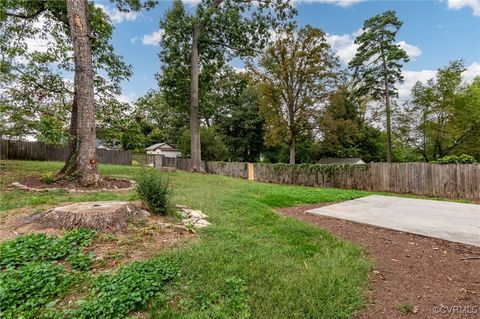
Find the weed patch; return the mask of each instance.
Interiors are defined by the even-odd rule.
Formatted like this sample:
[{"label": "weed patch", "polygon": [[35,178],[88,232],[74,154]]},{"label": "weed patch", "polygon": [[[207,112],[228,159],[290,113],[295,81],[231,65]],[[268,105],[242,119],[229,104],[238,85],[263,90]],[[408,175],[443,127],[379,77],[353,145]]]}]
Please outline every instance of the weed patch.
[{"label": "weed patch", "polygon": [[160,292],[164,290],[166,283],[177,277],[179,273],[178,269],[171,263],[159,259],[155,259],[144,262],[136,262],[120,268],[114,274],[104,274],[97,277],[90,295],[87,299],[77,301],[78,308],[67,312],[71,317],[78,319],[101,318],[108,318],[112,319],[123,318],[130,312],[144,307],[151,298],[157,296]]},{"label": "weed patch", "polygon": [[76,229],[66,233],[63,237],[41,234],[31,234],[21,235],[14,239],[4,242],[0,244],[0,269],[15,267],[33,262],[58,260],[66,257],[70,255],[78,254],[80,249],[90,244],[95,235],[94,231],[87,229]]},{"label": "weed patch", "polygon": [[49,262],[44,262],[40,263],[30,263],[17,269],[10,268],[0,273],[0,317],[5,319],[16,318],[38,318],[41,308],[54,300],[61,295],[68,291],[72,283],[72,277],[62,265],[56,264]]}]

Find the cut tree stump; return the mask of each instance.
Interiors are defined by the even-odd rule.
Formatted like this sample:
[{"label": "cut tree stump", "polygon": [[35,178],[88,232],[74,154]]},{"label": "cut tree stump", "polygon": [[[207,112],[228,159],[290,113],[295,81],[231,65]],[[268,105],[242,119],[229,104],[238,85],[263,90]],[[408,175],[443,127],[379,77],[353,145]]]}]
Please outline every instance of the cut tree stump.
[{"label": "cut tree stump", "polygon": [[99,232],[112,231],[121,231],[126,229],[130,220],[141,219],[148,217],[149,213],[141,210],[129,202],[115,201],[100,201],[98,202],[89,202],[77,203],[54,208],[47,211],[27,218],[24,222],[28,224],[35,223],[38,228],[54,228],[58,229],[91,228]]}]

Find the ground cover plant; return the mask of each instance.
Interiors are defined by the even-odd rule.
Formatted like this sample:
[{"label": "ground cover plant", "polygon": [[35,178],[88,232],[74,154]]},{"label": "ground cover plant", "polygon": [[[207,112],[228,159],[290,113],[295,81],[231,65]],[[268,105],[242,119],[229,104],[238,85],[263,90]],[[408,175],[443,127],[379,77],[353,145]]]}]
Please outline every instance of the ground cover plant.
[{"label": "ground cover plant", "polygon": [[[83,276],[74,276],[73,283],[61,291],[53,293],[35,308],[50,316],[81,317],[90,311],[114,318],[127,315],[153,318],[350,318],[365,305],[364,292],[368,284],[367,274],[371,266],[360,248],[337,239],[324,230],[309,226],[297,220],[279,216],[272,209],[304,203],[333,202],[366,196],[366,192],[266,184],[219,176],[181,172],[164,173],[174,191],[172,202],[201,210],[208,215],[212,225],[198,232],[197,239],[187,244],[167,250],[158,250],[157,257],[138,263],[128,263],[118,268],[108,269],[98,276],[85,271]],[[31,213],[59,203],[97,199],[137,199],[136,193],[95,193],[91,194],[51,193],[27,193],[10,189],[7,182],[2,182],[1,206],[0,216],[12,217],[16,214]],[[62,163],[6,161],[1,175],[11,182],[19,175],[55,171]],[[100,165],[101,174],[132,179],[142,168]],[[64,300],[75,294],[79,286],[84,287],[72,306],[67,307],[61,302],[51,305],[56,299]],[[103,295],[118,296],[117,304],[101,301]],[[139,287],[134,296],[125,293],[131,287]],[[161,284],[150,290],[152,278]],[[66,259],[66,265],[52,261],[44,261],[70,268]],[[76,260],[76,254],[71,254],[70,260]],[[67,269],[70,274],[82,273]],[[108,312],[112,307],[120,312]]]},{"label": "ground cover plant", "polygon": [[[112,273],[107,273],[96,276],[86,273],[81,273],[89,270],[94,258],[92,252],[85,253],[81,250],[89,245],[95,235],[93,231],[86,229],[76,229],[66,233],[63,237],[34,234],[23,235],[0,244],[0,280],[0,318],[123,318],[131,311],[145,304],[164,289],[166,283],[178,275],[178,270],[173,264],[159,259],[132,263],[120,268]],[[83,286],[89,293],[86,298],[77,300],[74,307],[54,307],[60,298],[65,296],[77,286]]]}]

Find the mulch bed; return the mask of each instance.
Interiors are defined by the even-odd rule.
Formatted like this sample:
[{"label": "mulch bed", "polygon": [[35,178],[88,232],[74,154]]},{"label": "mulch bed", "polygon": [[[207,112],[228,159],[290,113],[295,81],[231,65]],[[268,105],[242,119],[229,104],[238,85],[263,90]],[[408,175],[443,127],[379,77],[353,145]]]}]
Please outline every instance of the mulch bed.
[{"label": "mulch bed", "polygon": [[127,189],[133,186],[131,181],[127,180],[108,178],[103,178],[101,182],[97,186],[83,187],[77,183],[79,182],[62,180],[58,181],[48,184],[42,181],[42,177],[38,175],[32,175],[22,180],[21,184],[26,186],[30,188],[39,189],[45,189],[58,188],[67,189],[90,190],[117,189]]},{"label": "mulch bed", "polygon": [[[480,318],[480,247],[466,245],[357,223],[324,216],[315,216],[304,214],[306,210],[327,205],[308,205],[282,209],[277,210],[280,214],[293,217],[322,228],[326,229],[338,237],[364,247],[367,256],[374,261],[374,268],[370,275],[371,289],[368,294],[368,307],[356,316],[356,319],[431,318]],[[406,304],[414,306],[415,310],[408,314],[402,314],[398,306]]]}]

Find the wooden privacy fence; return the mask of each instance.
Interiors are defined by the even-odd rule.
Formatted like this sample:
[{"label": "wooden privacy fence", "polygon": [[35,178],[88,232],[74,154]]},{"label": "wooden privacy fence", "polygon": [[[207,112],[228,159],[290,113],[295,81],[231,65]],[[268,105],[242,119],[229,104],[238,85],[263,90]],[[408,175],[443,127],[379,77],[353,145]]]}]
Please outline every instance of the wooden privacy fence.
[{"label": "wooden privacy fence", "polygon": [[326,187],[383,192],[401,193],[428,196],[475,200],[480,200],[480,164],[450,164],[446,165],[423,163],[374,163],[362,165],[282,165],[254,164],[254,179],[258,181],[320,187]]},{"label": "wooden privacy fence", "polygon": [[[65,161],[67,156],[67,151],[65,147],[60,147],[39,142],[4,140],[0,139],[0,159],[25,160],[56,161]],[[132,156],[129,151],[98,149],[97,147],[96,152],[97,162],[106,164],[127,165],[131,165]]]},{"label": "wooden privacy fence", "polygon": [[[303,164],[297,165],[229,162],[217,162],[210,161],[201,163],[207,173],[248,179],[262,182],[320,187],[326,187],[346,189],[353,189],[369,191],[399,193],[427,196],[451,198],[455,199],[480,200],[480,164],[449,164],[445,165],[424,163],[375,163],[360,165],[325,165]],[[177,159],[163,162],[163,166],[174,167],[180,170],[189,170],[190,159],[178,158]]]}]

